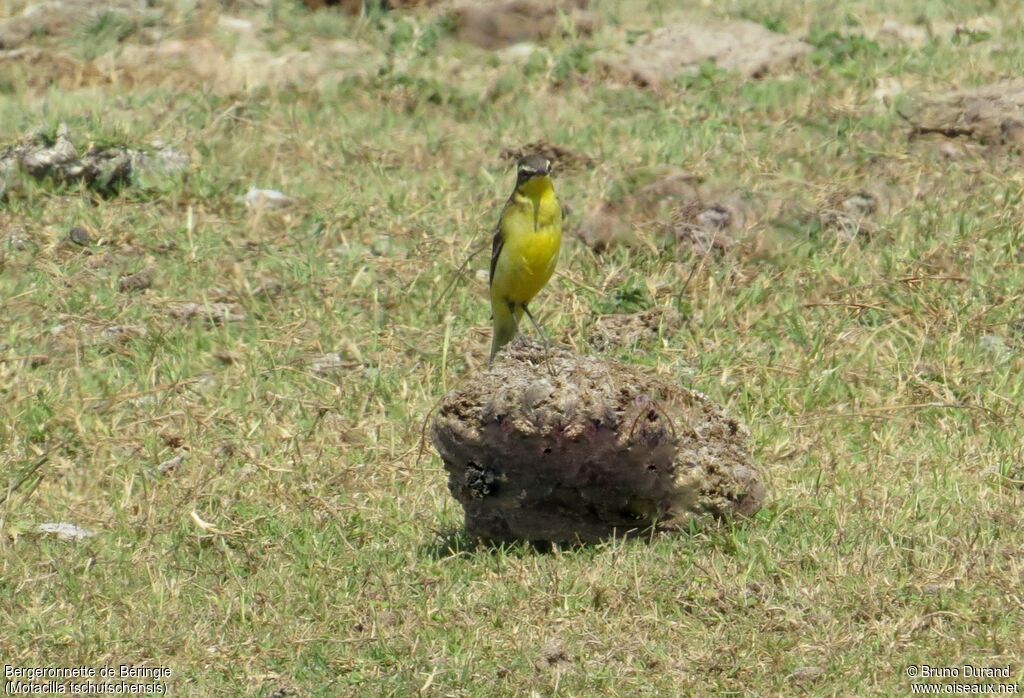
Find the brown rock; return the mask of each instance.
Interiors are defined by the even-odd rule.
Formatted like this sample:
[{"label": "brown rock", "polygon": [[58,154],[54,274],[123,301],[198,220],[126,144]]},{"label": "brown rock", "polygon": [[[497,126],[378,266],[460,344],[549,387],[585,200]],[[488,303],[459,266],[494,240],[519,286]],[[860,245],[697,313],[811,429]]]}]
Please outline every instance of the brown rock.
[{"label": "brown rock", "polygon": [[751,461],[747,430],[701,395],[622,364],[572,354],[561,348],[546,348],[518,338],[498,356],[493,366],[462,389],[445,396],[431,424],[431,436],[449,474],[449,491],[464,506],[467,530],[472,536],[499,541],[590,542],[649,529],[680,530],[696,521],[756,513],[767,495]]}]

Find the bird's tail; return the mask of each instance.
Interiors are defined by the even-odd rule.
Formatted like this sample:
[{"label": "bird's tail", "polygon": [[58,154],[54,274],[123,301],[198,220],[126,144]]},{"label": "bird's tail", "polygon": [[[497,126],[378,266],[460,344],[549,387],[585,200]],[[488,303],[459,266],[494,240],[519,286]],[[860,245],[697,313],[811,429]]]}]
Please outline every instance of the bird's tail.
[{"label": "bird's tail", "polygon": [[502,347],[514,338],[517,333],[519,322],[523,314],[523,306],[516,305],[513,310],[507,303],[500,301],[492,302],[493,328],[493,336],[490,357],[491,361]]}]

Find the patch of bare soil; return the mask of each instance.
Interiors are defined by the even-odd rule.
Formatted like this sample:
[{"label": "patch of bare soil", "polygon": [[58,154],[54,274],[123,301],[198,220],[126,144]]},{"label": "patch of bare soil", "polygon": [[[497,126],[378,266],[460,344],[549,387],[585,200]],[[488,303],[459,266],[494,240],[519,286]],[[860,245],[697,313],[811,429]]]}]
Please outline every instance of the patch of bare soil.
[{"label": "patch of bare soil", "polygon": [[449,474],[449,490],[464,508],[467,532],[474,536],[497,541],[593,542],[615,535],[652,529],[685,530],[693,521],[756,513],[767,495],[751,460],[746,429],[703,396],[621,364],[534,344],[520,337],[498,356],[492,367],[459,390],[445,396],[431,424],[431,436]]},{"label": "patch of bare soil", "polygon": [[745,20],[719,21],[685,19],[677,23],[653,31],[631,46],[599,55],[596,60],[611,76],[640,86],[655,88],[682,75],[695,73],[702,64],[711,62],[723,69],[735,71],[748,78],[756,78],[789,68],[809,53],[812,47],[798,39],[773,32],[759,24]]},{"label": "patch of bare soil", "polygon": [[1019,146],[1024,144],[1024,79],[1017,78],[1002,81],[977,88],[922,95],[916,104],[900,113],[912,126],[912,135],[937,134],[951,138],[962,137],[987,145],[1008,145]]},{"label": "patch of bare soil", "polygon": [[0,50],[0,72],[12,76],[20,74],[24,75],[25,84],[31,89],[45,89],[56,86],[65,89],[75,89],[88,85],[102,84],[109,82],[91,63],[82,62],[59,52],[29,46],[8,50]]},{"label": "patch of bare soil", "polygon": [[126,46],[120,53],[107,55],[97,59],[96,65],[102,72],[126,84],[193,84],[198,82],[217,93],[234,93],[266,87],[322,90],[335,86],[346,78],[373,74],[384,60],[380,53],[368,45],[348,40],[315,41],[310,49],[274,53],[257,43],[243,43],[231,54],[207,38],[166,40],[149,46]]},{"label": "patch of bare soil", "polygon": [[[306,50],[270,51],[260,37],[260,21],[224,15],[215,23],[219,34],[233,35],[231,50],[202,35],[182,39],[166,37],[171,21],[160,11],[147,7],[147,3],[126,1],[99,4],[80,0],[56,0],[31,6],[22,14],[0,22],[0,72],[9,68],[16,77],[19,73],[30,87],[42,89],[58,86],[69,90],[86,85],[112,83],[130,88],[136,84],[178,86],[201,84],[216,93],[233,93],[266,87],[314,89],[328,89],[348,77],[374,74],[384,62],[383,55],[368,45],[353,41],[313,39]],[[61,52],[39,38],[67,36],[106,13],[119,15],[130,26],[138,27],[116,49],[91,61],[81,60]]]},{"label": "patch of bare soil", "polygon": [[459,39],[486,49],[500,49],[517,43],[543,41],[563,29],[563,19],[571,24],[575,33],[579,35],[590,35],[597,26],[597,18],[585,9],[588,4],[586,0],[505,0],[500,2],[463,2],[452,11],[456,34]]},{"label": "patch of bare soil", "polygon": [[135,0],[114,0],[98,3],[88,0],[47,0],[26,6],[19,14],[0,20],[0,50],[11,50],[30,44],[38,44],[42,38],[66,36],[101,14],[116,15],[126,22],[141,24],[155,20],[159,16],[159,12],[148,7],[148,3]]},{"label": "patch of bare soil", "polygon": [[932,21],[915,24],[907,24],[891,18],[874,25],[851,29],[847,34],[858,35],[880,43],[894,45],[904,45],[919,48],[934,40],[948,40],[964,37],[976,41],[981,40],[999,31],[1002,27],[1001,21],[994,17],[980,16],[961,22]]},{"label": "patch of bare soil", "polygon": [[441,0],[301,0],[308,9],[319,10],[327,8],[334,8],[347,13],[356,15],[370,9],[394,10],[436,5]]}]

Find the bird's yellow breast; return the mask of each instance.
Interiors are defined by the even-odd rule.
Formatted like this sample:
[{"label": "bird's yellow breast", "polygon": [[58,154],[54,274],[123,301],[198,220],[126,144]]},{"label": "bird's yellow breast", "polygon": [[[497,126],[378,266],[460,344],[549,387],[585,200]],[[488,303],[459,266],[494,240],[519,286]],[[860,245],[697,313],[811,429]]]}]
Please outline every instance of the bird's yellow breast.
[{"label": "bird's yellow breast", "polygon": [[501,219],[501,231],[504,241],[496,266],[491,288],[492,296],[507,302],[528,303],[550,279],[555,269],[560,249],[562,228],[561,209],[549,177],[536,177],[523,184],[513,195]]}]

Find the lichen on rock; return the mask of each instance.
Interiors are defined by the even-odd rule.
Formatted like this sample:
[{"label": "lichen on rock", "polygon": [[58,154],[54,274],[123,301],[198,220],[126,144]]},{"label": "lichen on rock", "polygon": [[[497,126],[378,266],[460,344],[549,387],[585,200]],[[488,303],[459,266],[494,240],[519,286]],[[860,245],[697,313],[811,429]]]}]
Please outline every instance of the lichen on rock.
[{"label": "lichen on rock", "polygon": [[761,506],[766,494],[749,454],[747,430],[700,394],[622,364],[517,339],[497,357],[493,366],[463,388],[445,395],[431,424],[431,436],[449,475],[449,490],[464,507],[467,533],[491,541],[588,542],[652,529],[679,530],[703,519],[754,514]]}]

